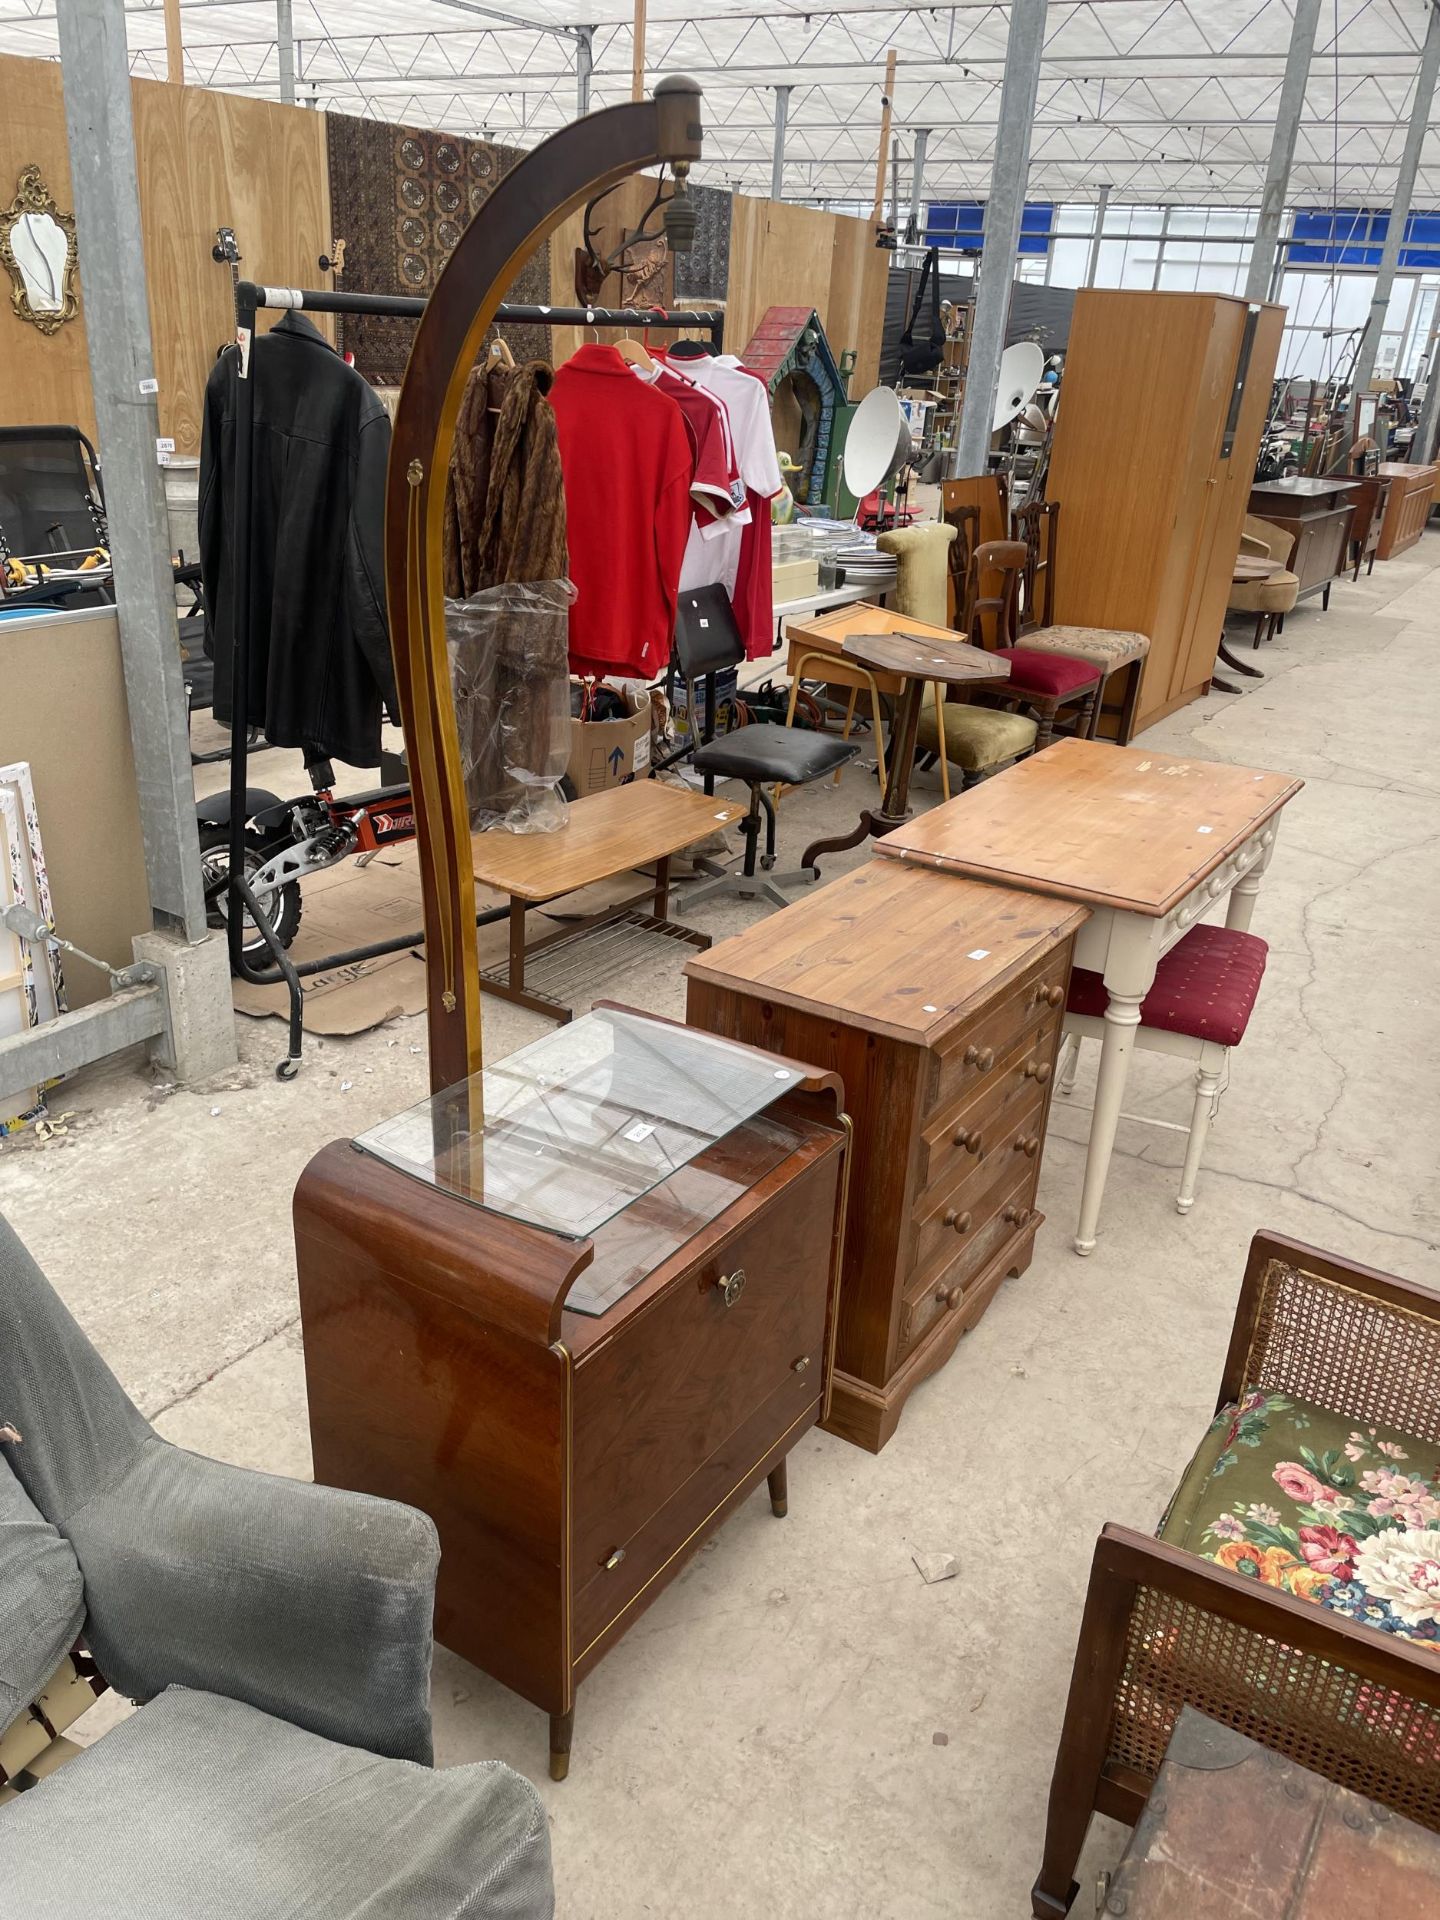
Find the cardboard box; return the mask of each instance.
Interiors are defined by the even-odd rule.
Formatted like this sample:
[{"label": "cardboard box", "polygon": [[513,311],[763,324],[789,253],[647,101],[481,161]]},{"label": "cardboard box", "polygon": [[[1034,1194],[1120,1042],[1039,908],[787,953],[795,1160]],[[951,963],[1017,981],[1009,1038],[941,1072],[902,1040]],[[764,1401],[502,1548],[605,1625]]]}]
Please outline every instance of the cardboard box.
[{"label": "cardboard box", "polygon": [[634,712],[624,718],[607,720],[571,719],[571,748],[567,773],[579,798],[618,785],[631,776],[644,774],[649,768],[651,756],[651,707],[648,693],[638,691],[630,696],[636,703]]}]

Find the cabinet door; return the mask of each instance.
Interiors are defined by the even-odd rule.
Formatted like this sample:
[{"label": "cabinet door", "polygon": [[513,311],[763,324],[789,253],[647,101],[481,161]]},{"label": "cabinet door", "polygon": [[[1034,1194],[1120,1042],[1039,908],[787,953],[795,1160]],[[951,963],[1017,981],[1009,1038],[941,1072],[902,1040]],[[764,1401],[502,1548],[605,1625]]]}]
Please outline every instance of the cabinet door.
[{"label": "cabinet door", "polygon": [[[824,1388],[826,1321],[841,1154],[837,1149],[799,1175],[739,1232],[729,1236],[577,1363],[574,1400],[573,1567],[579,1652],[614,1611],[628,1602],[797,1421],[817,1415]],[[728,1305],[722,1280],[744,1275]]]}]

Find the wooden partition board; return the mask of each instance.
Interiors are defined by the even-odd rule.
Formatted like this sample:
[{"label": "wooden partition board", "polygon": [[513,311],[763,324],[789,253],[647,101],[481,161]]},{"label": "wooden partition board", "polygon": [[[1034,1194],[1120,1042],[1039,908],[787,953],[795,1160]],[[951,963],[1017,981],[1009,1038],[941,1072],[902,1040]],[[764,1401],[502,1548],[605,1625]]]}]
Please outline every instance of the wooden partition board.
[{"label": "wooden partition board", "polygon": [[[204,387],[218,349],[234,337],[231,272],[210,258],[217,227],[228,225],[236,231],[245,277],[270,285],[314,287],[328,283],[317,262],[332,241],[324,115],[318,112],[159,82],[133,82],[136,145],[162,433],[175,437],[177,453],[199,454]],[[313,316],[315,324],[333,341],[334,323],[330,316]],[[261,329],[284,317],[278,313],[258,317]]]},{"label": "wooden partition board", "polygon": [[[210,257],[217,227],[235,228],[247,276],[271,284],[316,286],[322,279],[317,260],[332,240],[323,114],[194,88],[136,80],[131,89],[161,434],[175,438],[177,454],[199,453],[204,387],[217,350],[234,336],[231,274]],[[7,297],[0,300],[0,425],[71,424],[96,437],[87,357],[83,234],[80,240],[80,315],[49,338],[14,315]],[[61,211],[73,212],[60,64],[0,55],[0,204],[9,204],[21,166],[36,161]],[[322,316],[316,322],[333,339],[333,322]]]},{"label": "wooden partition board", "polygon": [[[83,291],[78,316],[49,337],[16,316],[11,305],[9,275],[0,275],[0,425],[74,424],[94,440],[95,426],[88,365]],[[35,163],[61,212],[74,211],[59,63],[0,55],[0,206],[8,206],[15,194],[18,175],[25,165]]]},{"label": "wooden partition board", "polygon": [[732,202],[726,335],[734,349],[741,352],[770,306],[807,305],[818,311],[836,359],[853,347],[858,355],[849,397],[859,399],[877,383],[890,255],[874,246],[873,229],[868,221],[736,194]]}]

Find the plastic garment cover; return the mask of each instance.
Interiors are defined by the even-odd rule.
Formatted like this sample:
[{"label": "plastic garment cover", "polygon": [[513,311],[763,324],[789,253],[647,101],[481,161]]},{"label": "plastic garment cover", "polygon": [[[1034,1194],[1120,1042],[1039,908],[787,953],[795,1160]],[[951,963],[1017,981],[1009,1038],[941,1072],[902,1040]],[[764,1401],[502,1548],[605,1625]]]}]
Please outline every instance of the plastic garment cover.
[{"label": "plastic garment cover", "polygon": [[521,833],[554,832],[564,826],[569,812],[560,789],[569,762],[571,734],[568,670],[568,615],[576,591],[567,579],[497,585],[461,601],[445,601],[448,654],[471,831],[499,828]]}]

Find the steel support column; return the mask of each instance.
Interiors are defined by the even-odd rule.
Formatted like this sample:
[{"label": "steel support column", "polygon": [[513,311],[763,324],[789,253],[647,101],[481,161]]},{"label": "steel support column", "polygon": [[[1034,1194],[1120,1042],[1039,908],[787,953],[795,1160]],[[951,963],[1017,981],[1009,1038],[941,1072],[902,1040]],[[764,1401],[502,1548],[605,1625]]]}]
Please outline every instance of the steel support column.
[{"label": "steel support column", "polygon": [[1084,284],[1088,288],[1095,285],[1104,225],[1109,203],[1110,183],[1101,183],[1098,189],[1095,216],[1095,224],[1090,247]]},{"label": "steel support column", "polygon": [[775,88],[774,134],[770,199],[775,202],[782,201],[786,134],[789,102],[792,89],[790,85],[780,85]]},{"label": "steel support column", "polygon": [[963,409],[951,471],[958,477],[986,471],[999,370],[1024,207],[1030,149],[1046,23],[1047,0],[1012,0],[990,193],[985,210],[983,241]]},{"label": "steel support column", "polygon": [[156,450],[158,419],[122,0],[58,0],[58,32],[87,343],[100,451],[106,479],[118,622],[153,924],[195,943],[206,931],[167,514]]},{"label": "steel support column", "polygon": [[921,128],[914,131],[914,152],[909,219],[904,239],[912,244],[919,239],[925,163],[928,141],[928,129]]},{"label": "steel support column", "polygon": [[591,88],[594,60],[593,46],[595,29],[593,25],[576,28],[577,113],[580,118],[590,113]]},{"label": "steel support column", "polygon": [[1412,201],[1422,147],[1425,139],[1440,66],[1440,0],[1431,0],[1426,32],[1405,139],[1372,302],[1356,356],[1342,448],[1347,451],[1352,441],[1357,395],[1369,389]]},{"label": "steel support column", "polygon": [[1440,423],[1440,305],[1437,305],[1422,364],[1425,381],[1425,394],[1409,456],[1410,461],[1425,464],[1433,458],[1436,446],[1437,427]]},{"label": "steel support column", "polygon": [[1264,302],[1269,296],[1276,261],[1290,175],[1316,36],[1321,0],[1296,0],[1291,37],[1278,105],[1258,222],[1250,259],[1244,297],[1251,303]]},{"label": "steel support column", "polygon": [[280,101],[291,106],[296,103],[296,68],[293,23],[293,0],[276,0],[277,54]]}]

